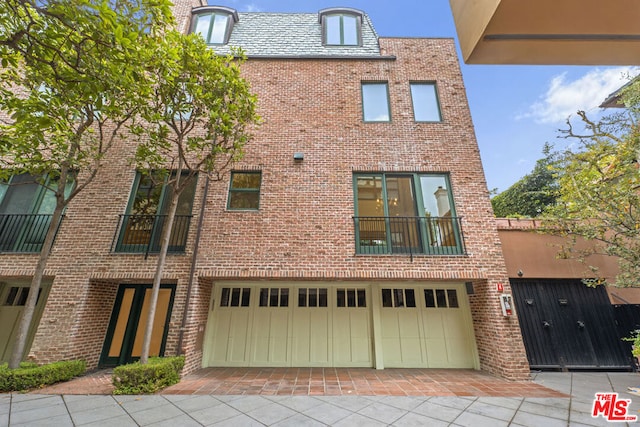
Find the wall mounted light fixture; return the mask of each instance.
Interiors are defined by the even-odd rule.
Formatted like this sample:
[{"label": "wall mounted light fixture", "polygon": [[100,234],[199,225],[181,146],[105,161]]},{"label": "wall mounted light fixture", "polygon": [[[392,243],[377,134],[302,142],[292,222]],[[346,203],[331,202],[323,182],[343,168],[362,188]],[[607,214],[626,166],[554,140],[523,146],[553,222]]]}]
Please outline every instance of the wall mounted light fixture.
[{"label": "wall mounted light fixture", "polygon": [[300,152],[295,152],[293,155],[294,162],[295,161],[300,161],[304,160],[304,153]]}]

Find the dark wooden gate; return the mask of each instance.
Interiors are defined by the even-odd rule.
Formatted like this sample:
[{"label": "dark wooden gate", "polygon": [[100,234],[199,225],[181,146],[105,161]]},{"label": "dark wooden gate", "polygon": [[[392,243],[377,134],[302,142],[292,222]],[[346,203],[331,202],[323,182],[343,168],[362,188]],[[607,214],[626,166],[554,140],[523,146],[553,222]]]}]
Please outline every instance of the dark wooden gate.
[{"label": "dark wooden gate", "polygon": [[604,287],[588,287],[579,280],[525,279],[511,279],[513,294],[529,362],[532,369],[564,369],[630,370],[632,366],[631,354],[622,342],[616,326],[613,309]]},{"label": "dark wooden gate", "polygon": [[[615,318],[619,335],[623,337],[631,337],[636,331],[640,331],[640,305],[636,304],[618,304],[613,306]],[[632,343],[624,339],[623,344],[628,354],[631,354],[632,350]],[[637,358],[633,358],[634,366],[635,370],[639,370],[640,367]]]}]

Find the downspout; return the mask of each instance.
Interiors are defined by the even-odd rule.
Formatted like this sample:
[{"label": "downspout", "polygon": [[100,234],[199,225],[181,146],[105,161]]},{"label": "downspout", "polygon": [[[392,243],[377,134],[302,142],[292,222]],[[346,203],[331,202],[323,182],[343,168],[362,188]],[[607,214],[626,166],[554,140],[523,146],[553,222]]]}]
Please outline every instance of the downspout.
[{"label": "downspout", "polygon": [[208,193],[210,181],[209,177],[207,175],[198,221],[190,270],[186,296],[181,325],[179,332],[178,345],[178,354],[180,355],[184,354],[183,347],[182,349],[184,333],[186,327],[189,307],[192,291],[197,261],[197,257],[205,209]]}]

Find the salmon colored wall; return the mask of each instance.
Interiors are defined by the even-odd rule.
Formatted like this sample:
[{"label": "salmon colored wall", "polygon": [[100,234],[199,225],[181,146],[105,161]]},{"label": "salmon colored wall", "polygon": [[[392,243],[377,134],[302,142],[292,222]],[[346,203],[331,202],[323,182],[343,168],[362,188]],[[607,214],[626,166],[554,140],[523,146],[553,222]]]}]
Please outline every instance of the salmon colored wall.
[{"label": "salmon colored wall", "polygon": [[[560,279],[600,277],[606,278],[609,284],[615,284],[615,276],[619,273],[617,258],[601,255],[593,255],[587,258],[587,262],[583,263],[575,259],[563,259],[559,257],[560,248],[566,240],[560,237],[541,233],[534,231],[539,225],[539,221],[528,219],[496,219],[498,232],[502,245],[508,276],[512,278],[556,278]],[[612,304],[640,304],[640,288],[618,288],[614,286],[608,286],[607,291]],[[589,243],[581,239],[578,243],[578,248],[587,248]],[[590,271],[589,265],[598,267],[597,273]]]}]

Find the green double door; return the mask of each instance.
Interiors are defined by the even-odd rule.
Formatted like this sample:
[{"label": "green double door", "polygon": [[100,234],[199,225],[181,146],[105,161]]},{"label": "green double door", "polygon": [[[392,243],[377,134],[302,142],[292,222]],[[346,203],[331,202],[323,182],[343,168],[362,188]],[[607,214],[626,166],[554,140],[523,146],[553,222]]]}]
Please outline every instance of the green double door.
[{"label": "green double door", "polygon": [[[152,285],[139,285],[123,284],[119,287],[101,356],[100,366],[114,366],[133,362],[140,358],[147,321],[149,313]],[[175,285],[161,285],[158,298],[154,319],[150,351],[149,356],[162,356],[164,353],[175,292]]]}]

